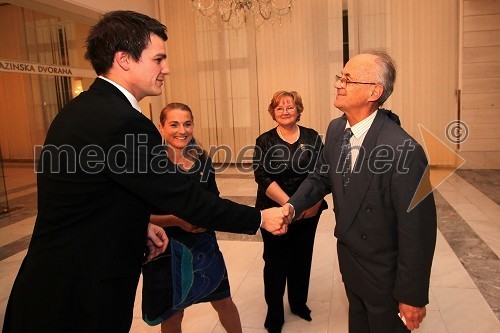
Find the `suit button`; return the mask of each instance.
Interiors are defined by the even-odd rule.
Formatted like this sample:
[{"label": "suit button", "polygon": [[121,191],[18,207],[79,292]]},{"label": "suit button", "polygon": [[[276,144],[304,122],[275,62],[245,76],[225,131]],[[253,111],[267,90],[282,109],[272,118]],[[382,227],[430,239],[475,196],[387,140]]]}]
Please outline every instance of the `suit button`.
[{"label": "suit button", "polygon": [[357,252],[355,255],[356,258],[359,258],[360,256]]},{"label": "suit button", "polygon": [[364,210],[368,213],[371,213],[371,209],[372,208],[368,207]]},{"label": "suit button", "polygon": [[362,234],[361,238],[364,240],[368,239],[367,238],[367,235],[366,234]]}]

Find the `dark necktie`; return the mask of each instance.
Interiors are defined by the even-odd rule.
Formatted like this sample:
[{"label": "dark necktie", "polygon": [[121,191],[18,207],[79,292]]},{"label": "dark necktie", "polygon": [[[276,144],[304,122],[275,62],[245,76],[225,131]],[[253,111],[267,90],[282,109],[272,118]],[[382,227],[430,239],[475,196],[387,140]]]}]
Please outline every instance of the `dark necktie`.
[{"label": "dark necktie", "polygon": [[342,141],[341,153],[340,160],[340,166],[342,167],[342,171],[343,189],[345,193],[349,180],[350,175],[351,161],[351,150],[350,139],[353,134],[351,128],[346,128],[344,134]]}]

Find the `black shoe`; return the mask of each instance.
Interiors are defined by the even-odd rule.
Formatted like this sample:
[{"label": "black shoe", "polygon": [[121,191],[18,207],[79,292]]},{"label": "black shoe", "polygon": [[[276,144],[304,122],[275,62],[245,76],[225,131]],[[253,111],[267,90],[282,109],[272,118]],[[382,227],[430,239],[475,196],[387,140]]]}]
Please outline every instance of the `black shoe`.
[{"label": "black shoe", "polygon": [[292,313],[307,321],[312,321],[311,312],[311,310],[306,306],[302,307],[304,308],[291,310]]},{"label": "black shoe", "polygon": [[264,326],[269,333],[281,333],[283,324],[284,324],[284,317],[283,308],[276,310],[276,308],[272,308],[275,310],[268,309],[266,316],[265,323],[264,321]]}]

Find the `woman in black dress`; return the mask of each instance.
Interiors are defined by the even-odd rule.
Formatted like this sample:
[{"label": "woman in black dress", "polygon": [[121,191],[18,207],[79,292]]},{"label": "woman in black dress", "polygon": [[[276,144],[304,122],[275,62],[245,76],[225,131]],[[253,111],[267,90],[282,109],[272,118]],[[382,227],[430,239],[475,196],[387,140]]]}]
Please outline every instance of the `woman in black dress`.
[{"label": "woman in black dress", "polygon": [[[313,168],[323,146],[321,139],[315,130],[297,125],[303,110],[302,99],[297,92],[280,91],[274,94],[268,109],[273,119],[279,125],[257,137],[254,155],[254,175],[258,186],[256,208],[261,209],[284,205]],[[265,297],[268,308],[264,325],[269,332],[280,332],[284,321],[284,313],[283,298],[286,284],[288,292],[288,300],[291,312],[308,321],[312,320],[307,302],[312,256],[316,229],[321,213],[326,207],[326,202],[322,200],[304,212],[290,225],[286,234],[282,236],[275,236],[261,228],[264,245],[264,277]]]},{"label": "woman in black dress", "polygon": [[[152,215],[149,222],[164,227],[169,239],[169,246],[164,256],[145,264],[143,268],[143,319],[150,325],[161,324],[162,332],[181,332],[181,324],[185,307],[195,303],[210,302],[218,314],[222,326],[230,333],[242,333],[239,314],[230,294],[230,288],[224,260],[217,243],[215,231],[200,229],[173,215]],[[188,174],[194,181],[198,181],[204,189],[219,195],[211,160],[201,148],[195,144],[193,137],[194,122],[192,112],[187,105],[180,103],[170,103],[161,111],[159,128],[167,146],[167,155],[173,163],[170,167],[170,172],[182,172]]]}]

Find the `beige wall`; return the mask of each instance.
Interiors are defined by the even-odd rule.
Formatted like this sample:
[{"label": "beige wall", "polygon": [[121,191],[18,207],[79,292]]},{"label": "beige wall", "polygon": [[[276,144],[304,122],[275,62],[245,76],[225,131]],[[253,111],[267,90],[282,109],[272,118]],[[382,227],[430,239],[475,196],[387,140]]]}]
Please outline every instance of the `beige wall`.
[{"label": "beige wall", "polygon": [[461,146],[461,154],[466,160],[466,166],[470,168],[500,168],[500,36],[500,1],[486,0],[463,0],[463,87],[462,120],[468,125],[470,132],[469,138]]}]

